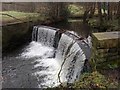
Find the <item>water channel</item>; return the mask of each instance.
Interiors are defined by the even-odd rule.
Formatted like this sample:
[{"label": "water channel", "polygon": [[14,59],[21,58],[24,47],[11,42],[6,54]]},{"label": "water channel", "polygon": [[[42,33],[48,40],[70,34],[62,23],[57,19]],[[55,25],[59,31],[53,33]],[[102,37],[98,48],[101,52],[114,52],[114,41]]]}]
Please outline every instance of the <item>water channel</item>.
[{"label": "water channel", "polygon": [[[14,51],[2,57],[2,64],[3,84],[3,88],[39,88],[52,87],[56,86],[60,84],[58,81],[58,72],[61,66],[57,60],[55,60],[60,58],[49,58],[53,56],[54,52],[54,48],[50,47],[46,47],[46,45],[41,44],[43,43],[32,41],[31,39],[31,42],[28,42],[16,50],[12,50]],[[81,21],[82,20],[75,20],[71,19],[67,21],[69,22],[63,22],[57,23],[50,25],[50,26],[61,29],[69,30],[69,32],[75,35],[77,35],[84,38],[88,38],[89,39],[85,39],[89,45],[91,45],[90,36],[89,38],[90,33],[90,29],[87,25],[83,25]],[[65,78],[67,77],[65,76],[70,77],[69,75],[62,75],[61,81],[64,82],[64,78],[67,81],[72,82],[76,81],[74,80],[79,78],[79,75],[76,79],[78,72],[79,74],[82,69],[82,67],[84,62],[80,63],[78,63],[77,68],[80,64],[80,71],[76,69],[77,70],[72,70],[76,72],[76,73],[71,77],[75,79],[71,79],[69,80]],[[82,58],[79,60],[83,60],[85,56],[86,55],[80,55],[82,56],[77,58]],[[68,37],[64,35],[63,39],[66,43],[67,41],[64,40],[64,38],[66,38]],[[75,47],[77,47],[76,50],[79,49],[76,43],[76,46],[72,48],[75,49]],[[66,67],[63,68],[67,68],[67,67],[68,65],[66,63]],[[72,66],[75,66],[71,64],[69,64]],[[87,48],[88,50],[90,46]],[[63,42],[62,39],[61,42]],[[73,58],[75,57],[70,57]],[[70,67],[68,68],[69,69],[70,69]],[[70,73],[69,71],[67,72]],[[69,40],[71,40],[70,38]],[[90,54],[89,52],[88,54]],[[60,56],[59,54],[58,56]],[[64,72],[66,72],[65,70]],[[49,40],[49,37],[48,38]],[[77,52],[76,53],[77,55]]]}]

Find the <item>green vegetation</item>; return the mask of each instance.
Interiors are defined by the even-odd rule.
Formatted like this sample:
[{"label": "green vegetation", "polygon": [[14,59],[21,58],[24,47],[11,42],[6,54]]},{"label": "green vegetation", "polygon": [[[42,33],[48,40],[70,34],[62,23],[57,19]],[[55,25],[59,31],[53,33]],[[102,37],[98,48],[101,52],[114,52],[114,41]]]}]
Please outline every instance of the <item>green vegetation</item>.
[{"label": "green vegetation", "polygon": [[97,67],[98,70],[107,69],[115,69],[120,67],[119,62],[120,64],[120,60],[113,60],[115,61],[110,60],[112,61],[107,61],[103,63],[98,63],[96,67]]},{"label": "green vegetation", "polygon": [[[118,21],[118,18],[115,18],[118,16],[113,15],[112,18],[112,20],[108,20],[109,15],[107,16],[106,17],[105,14],[106,12],[106,16],[108,13],[107,9],[106,8],[104,13],[104,10],[103,9],[105,8],[101,7],[102,22],[101,24],[99,12],[98,9],[97,5],[95,8],[94,14],[91,18],[90,14],[92,11],[90,13],[90,10],[87,14],[86,18],[89,22],[90,26],[94,28],[100,29],[100,31],[118,31],[120,29]],[[69,16],[72,17],[78,17],[82,18],[84,15],[85,11],[89,10],[91,8],[92,4],[93,3],[89,4],[88,2],[88,6],[86,3],[85,5],[87,6],[76,4],[69,4],[68,7]]]},{"label": "green vegetation", "polygon": [[26,21],[31,21],[32,20],[33,21],[38,20],[42,21],[46,18],[44,17],[38,13],[29,13],[14,11],[2,11],[1,13],[0,11],[1,15],[0,15],[2,18],[2,22],[13,22]]},{"label": "green vegetation", "polygon": [[102,25],[103,26],[99,25],[99,19],[96,17],[92,18],[89,19],[89,23],[92,28],[96,28],[101,29],[101,30],[105,28],[107,31],[118,31],[120,28],[118,23],[118,19],[114,19],[110,21],[105,20],[102,24]]},{"label": "green vegetation", "polygon": [[[84,14],[85,9],[82,5],[70,4],[69,3],[68,8],[69,16],[74,17],[79,16],[77,17],[82,17]],[[94,15],[97,15],[98,14],[98,10],[96,8]]]},{"label": "green vegetation", "polygon": [[95,88],[102,89],[108,89],[113,88],[118,89],[119,88],[118,85],[119,85],[118,81],[114,80],[112,80],[107,77],[101,73],[100,73],[97,71],[92,71],[94,72],[89,73],[91,72],[87,73],[85,73],[81,74],[80,79],[71,85],[70,86],[62,85],[64,86],[55,87],[57,88],[61,88],[61,90],[64,90],[64,88],[75,88],[72,90],[83,89],[91,89]]},{"label": "green vegetation", "polygon": [[68,7],[69,15],[72,16],[82,16],[84,13],[83,7],[79,5],[70,4]]},{"label": "green vegetation", "polygon": [[[108,5],[104,3],[90,3],[78,4],[72,3],[74,4],[68,4],[67,6],[67,10],[64,10],[63,12],[63,6],[66,4],[62,4],[60,5],[64,5],[59,7],[60,4],[56,4],[55,6],[55,2],[53,7],[50,3],[41,9],[42,10],[43,8],[43,12],[36,13],[32,13],[13,11],[2,11],[0,17],[2,17],[2,22],[5,23],[17,22],[26,21],[42,21],[50,23],[48,22],[55,20],[57,21],[58,18],[63,18],[63,17],[68,20],[69,23],[74,22],[81,22],[85,20],[85,21],[89,21],[84,23],[87,24],[89,24],[92,29],[93,29],[92,32],[98,32],[115,31],[119,31],[120,29],[120,28],[119,24],[120,20],[118,22],[119,17],[118,15],[120,15],[118,12],[120,12],[120,10],[118,10],[117,9],[116,5],[118,5],[119,4],[111,3],[107,3],[110,5]],[[115,78],[114,73],[117,74],[116,71],[119,67],[120,69],[120,59],[110,60],[106,60],[106,58],[100,58],[103,56],[112,57],[112,55],[107,56],[108,52],[97,53],[98,51],[98,49],[92,48],[93,51],[92,52],[93,54],[90,61],[91,67],[91,71],[93,72],[89,72],[81,74],[80,79],[71,86],[69,87],[76,88],[90,88],[88,89],[97,88],[118,88],[118,84],[119,84],[117,79],[114,80],[113,78],[110,78],[108,74],[110,73],[112,77],[114,77]],[[100,7],[104,5],[102,4],[105,4],[107,8],[108,9],[103,10],[106,7]],[[70,17],[76,18],[78,19],[68,19]],[[113,71],[113,73],[108,72],[107,70]],[[41,5],[38,9],[38,11],[41,6],[42,8],[42,3]],[[7,33],[6,36],[9,36],[9,33]],[[65,86],[65,88],[70,86],[63,85]],[[59,14],[64,13],[62,16]],[[118,49],[120,48],[115,47]],[[112,54],[114,53],[112,52],[111,52]],[[51,6],[49,7],[46,6]],[[113,9],[115,9],[116,7],[116,10]],[[49,9],[51,10],[46,10]],[[105,71],[106,73],[103,72]],[[117,8],[119,9],[119,7]],[[113,56],[115,56],[114,54]],[[102,39],[102,36],[101,37]],[[108,44],[108,41],[107,42]],[[111,47],[111,44],[110,45]],[[117,55],[116,56],[117,58]]]},{"label": "green vegetation", "polygon": [[91,73],[86,73],[82,74],[80,79],[77,83],[76,81],[75,84],[74,83],[73,88],[90,88],[88,89],[92,88],[90,89],[95,88],[117,88],[118,86],[118,82],[114,82],[116,81],[112,82],[109,80],[103,75],[96,71],[95,71]]}]

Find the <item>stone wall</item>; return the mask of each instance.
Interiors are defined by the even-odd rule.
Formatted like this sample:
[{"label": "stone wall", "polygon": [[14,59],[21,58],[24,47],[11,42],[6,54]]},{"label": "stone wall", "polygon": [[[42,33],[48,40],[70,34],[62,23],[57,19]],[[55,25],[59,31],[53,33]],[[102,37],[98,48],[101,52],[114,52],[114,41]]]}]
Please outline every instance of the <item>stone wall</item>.
[{"label": "stone wall", "polygon": [[35,20],[37,21],[32,21],[20,22],[16,22],[4,24],[1,26],[0,27],[2,27],[2,49],[3,53],[5,50],[5,52],[10,50],[14,50],[13,49],[18,47],[18,45],[22,45],[22,44],[27,42],[27,41],[31,40],[31,38],[33,27],[34,25],[38,26],[36,25],[43,25],[52,26],[50,25],[56,22],[59,22],[59,20],[53,21],[48,20],[44,21]]},{"label": "stone wall", "polygon": [[106,61],[108,61],[108,62],[112,60],[119,60],[120,58],[119,54],[120,52],[120,45],[119,47],[120,39],[119,34],[120,32],[103,32],[101,33],[94,33],[92,34],[93,40],[93,54],[95,58],[96,63],[102,63]]},{"label": "stone wall", "polygon": [[7,24],[3,26],[2,27],[2,51],[4,51],[2,52],[11,50],[16,47],[17,47],[23,43],[25,43],[31,39],[31,35],[33,23],[31,22],[23,22],[21,23]]}]

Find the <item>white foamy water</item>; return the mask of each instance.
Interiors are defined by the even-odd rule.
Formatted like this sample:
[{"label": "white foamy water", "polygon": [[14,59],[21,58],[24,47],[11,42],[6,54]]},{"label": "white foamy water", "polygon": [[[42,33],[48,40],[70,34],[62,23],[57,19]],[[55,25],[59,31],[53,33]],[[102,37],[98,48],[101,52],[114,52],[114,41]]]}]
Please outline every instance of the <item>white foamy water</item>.
[{"label": "white foamy water", "polygon": [[[40,43],[32,41],[25,49],[23,53],[21,55],[22,58],[30,58],[41,57],[39,58],[38,58],[31,62],[33,63],[37,62],[37,64],[34,64],[34,68],[37,68],[41,66],[45,68],[46,68],[46,69],[35,71],[37,72],[31,74],[36,77],[38,82],[40,82],[42,79],[43,81],[42,83],[38,83],[39,88],[44,87],[44,88],[47,87],[53,87],[59,85],[58,78],[58,72],[60,68],[60,66],[56,59],[54,58],[47,58],[50,57],[53,55],[53,48],[48,47],[44,46]],[[42,78],[41,77],[41,76],[46,76]]]},{"label": "white foamy water", "polygon": [[43,76],[44,75],[47,77],[43,78],[44,80],[45,81],[40,84],[39,85],[40,88],[42,84],[43,86],[48,87],[54,87],[58,85],[59,85],[58,78],[58,72],[60,67],[56,59],[52,58],[50,59],[43,59],[39,60],[42,61],[37,65],[35,65],[35,68],[40,67],[38,66],[49,67],[45,70],[43,70],[35,72],[33,75],[37,76],[38,80],[38,81],[42,79],[38,78],[42,76],[41,75]]},{"label": "white foamy water", "polygon": [[[41,43],[32,41],[25,49],[23,53],[21,55],[22,58],[36,58],[32,63],[38,62],[37,63],[33,65],[35,66],[32,68],[36,68],[43,67],[47,69],[45,69],[37,70],[37,71],[31,74],[37,78],[38,86],[39,88],[43,87],[45,88],[50,87],[54,87],[60,84],[58,78],[58,74],[65,57],[65,53],[67,52],[67,48],[71,43],[70,41],[69,44],[64,46],[61,44],[67,44],[67,41],[71,40],[72,41],[69,37],[65,35],[61,40],[59,45],[58,50],[56,54],[56,58],[47,58],[50,57],[54,54],[53,53],[54,49],[51,47],[47,47],[42,45]],[[62,70],[60,74],[60,79],[62,83],[64,83],[68,82],[73,83],[76,78],[78,79],[84,62],[84,58],[85,58],[84,54],[79,55],[81,54],[79,53],[83,51],[80,49],[78,49],[79,47],[76,42],[71,49],[70,52],[72,53],[72,50],[74,53],[69,56],[66,60],[66,61],[63,67],[62,66]],[[73,60],[74,56],[78,53],[76,52],[79,52],[76,58],[76,60],[75,62],[73,61],[74,59]],[[70,70],[67,70],[71,68],[73,68],[72,72],[68,71]],[[74,72],[72,73],[75,73],[71,76],[71,74],[70,73]],[[67,39],[63,41],[64,38],[66,38]],[[70,76],[72,77],[70,78],[68,78]],[[75,67],[72,66],[75,65]],[[63,52],[63,56],[62,54]],[[70,54],[69,52],[68,54]],[[42,83],[41,81],[42,79]],[[62,46],[64,47],[61,47]]]},{"label": "white foamy water", "polygon": [[[52,47],[54,43],[54,40],[56,31],[49,28],[41,27],[35,27],[32,34],[32,39],[33,41],[27,46],[25,50],[21,55],[21,57],[26,58],[31,58],[28,60],[34,59],[32,62],[34,66],[33,65],[33,70],[34,68],[38,68],[40,67],[41,69],[36,71],[33,73],[31,74],[37,78],[38,85],[40,88],[43,87],[52,87],[56,86],[60,84],[58,79],[60,79],[60,82],[65,83],[72,83],[75,81],[79,80],[80,75],[84,65],[85,59],[89,59],[90,54],[90,50],[89,45],[86,44],[81,41],[77,41],[76,38],[80,37],[78,35],[73,32],[69,32],[63,33],[61,37],[59,43],[58,41],[58,46],[56,50]],[[60,75],[59,73],[60,78],[58,78],[58,74],[61,69]],[[55,58],[53,58],[54,54],[55,51]],[[88,42],[88,41],[86,43],[90,44]],[[71,33],[73,34],[70,34]]]},{"label": "white foamy water", "polygon": [[62,70],[60,74],[61,78],[60,77],[61,81],[61,82],[65,82],[72,83],[77,80],[79,79],[80,73],[82,69],[84,62],[85,58],[86,58],[84,53],[83,51],[74,39],[69,37],[70,36],[68,36],[64,34],[63,34],[60,40],[56,55],[56,58],[58,58],[58,61],[61,66],[65,59],[65,62],[62,68]]},{"label": "white foamy water", "polygon": [[40,43],[38,42],[32,41],[26,48],[24,51],[21,55],[23,57],[27,58],[38,57],[42,57],[43,59],[43,55],[45,59],[45,56],[51,56],[53,53],[53,48],[51,47],[52,48],[44,46]]}]

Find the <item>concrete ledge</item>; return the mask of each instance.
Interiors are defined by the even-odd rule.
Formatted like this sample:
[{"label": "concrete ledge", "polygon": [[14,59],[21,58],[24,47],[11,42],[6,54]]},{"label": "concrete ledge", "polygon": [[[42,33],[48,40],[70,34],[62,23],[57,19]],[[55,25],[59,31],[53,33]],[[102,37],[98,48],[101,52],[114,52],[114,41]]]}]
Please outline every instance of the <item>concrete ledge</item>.
[{"label": "concrete ledge", "polygon": [[96,62],[98,63],[102,62],[102,63],[108,60],[108,61],[111,60],[116,60],[120,59],[119,52],[120,54],[120,47],[119,42],[120,44],[120,35],[119,37],[120,33],[119,31],[117,32],[108,32],[94,33],[92,35],[93,41],[92,39],[93,45],[93,51]]},{"label": "concrete ledge", "polygon": [[119,47],[120,39],[120,35],[119,37],[120,33],[119,31],[117,32],[107,32],[97,33],[93,33],[92,35],[93,39],[94,43],[93,41],[94,46],[96,46],[98,48],[110,48]]},{"label": "concrete ledge", "polygon": [[2,24],[0,27],[2,27],[2,49],[3,47],[2,51],[8,51],[8,49],[13,50],[12,46],[13,47],[19,47],[16,45],[21,44],[27,42],[29,40],[31,40],[31,36],[30,38],[33,28],[34,25],[49,25],[56,22],[59,22],[65,19],[63,18],[64,19],[59,19],[56,21],[49,21],[51,20],[41,21],[38,20],[34,21],[29,21],[21,22],[17,22]]},{"label": "concrete ledge", "polygon": [[31,22],[21,22],[23,23],[18,23],[10,24],[2,26],[2,46],[3,50],[1,51],[4,51],[2,52],[11,50],[15,47],[19,47],[17,46],[28,41],[28,39],[30,39],[32,29],[33,23]]}]

